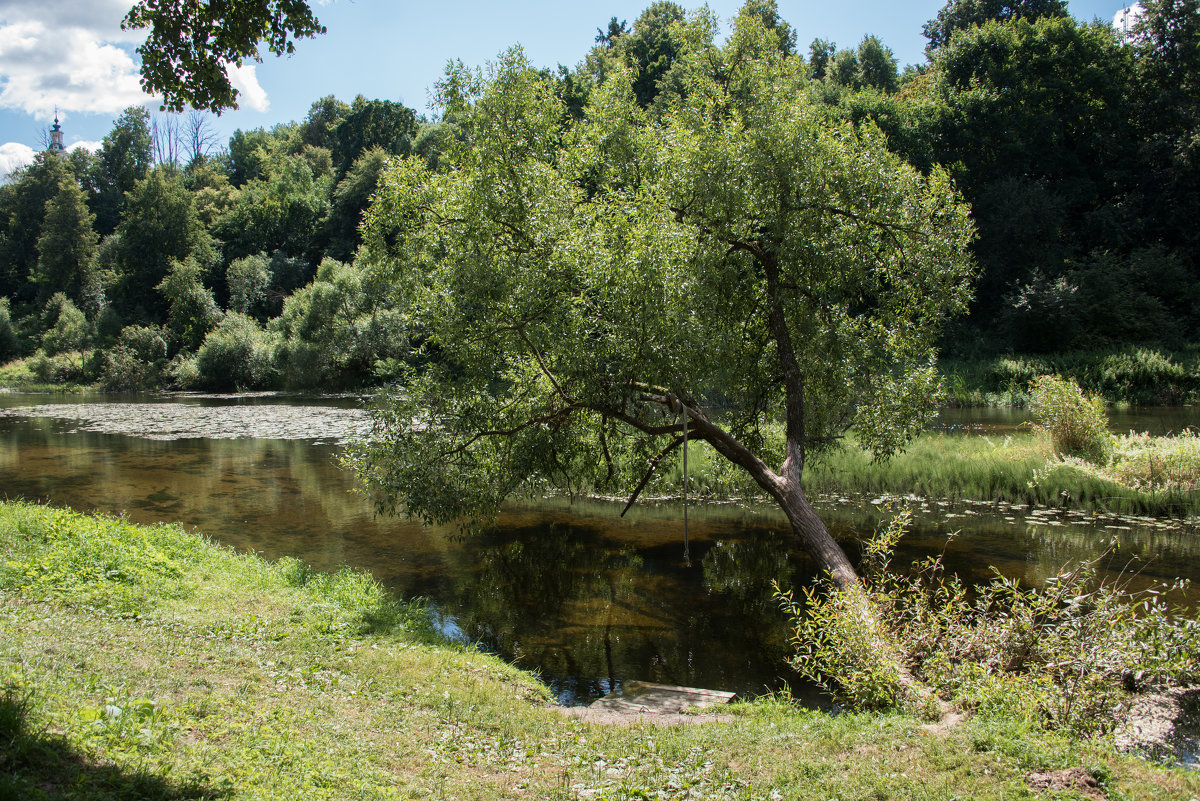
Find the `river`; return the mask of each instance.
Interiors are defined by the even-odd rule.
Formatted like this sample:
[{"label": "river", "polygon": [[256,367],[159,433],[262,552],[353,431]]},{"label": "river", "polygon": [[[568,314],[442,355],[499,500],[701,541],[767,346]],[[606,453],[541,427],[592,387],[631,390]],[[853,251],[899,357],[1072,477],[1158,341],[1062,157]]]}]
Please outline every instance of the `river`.
[{"label": "river", "polygon": [[[681,508],[677,503],[643,504],[621,519],[620,504],[560,499],[508,506],[491,529],[475,533],[373,515],[370,503],[355,491],[354,477],[337,464],[338,443],[367,424],[354,398],[305,399],[274,396],[137,396],[94,399],[0,393],[0,491],[6,497],[42,500],[83,510],[123,514],[135,522],[169,521],[196,528],[218,541],[274,559],[289,554],[327,571],[344,565],[367,570],[402,596],[428,598],[445,633],[494,652],[540,674],[564,703],[585,703],[633,679],[757,694],[793,683],[786,665],[786,622],[772,598],[772,582],[796,587],[812,579],[812,564],[789,544],[785,521],[773,509],[711,504],[690,509],[690,565],[684,559]],[[1029,583],[1039,583],[1068,561],[1096,557],[1115,539],[1119,565],[1134,560],[1140,584],[1200,576],[1200,550],[1192,527],[1176,522],[1045,513],[1007,506],[924,502],[916,504],[917,523],[896,557],[899,563],[944,550],[949,567],[974,580],[985,580],[993,568]],[[824,499],[818,508],[850,549],[886,515],[882,504]],[[998,433],[1022,422],[1013,414],[962,410],[945,413],[937,426],[951,431]],[[1193,425],[1191,410],[1170,410],[1115,419],[1114,426],[1167,432]]]}]

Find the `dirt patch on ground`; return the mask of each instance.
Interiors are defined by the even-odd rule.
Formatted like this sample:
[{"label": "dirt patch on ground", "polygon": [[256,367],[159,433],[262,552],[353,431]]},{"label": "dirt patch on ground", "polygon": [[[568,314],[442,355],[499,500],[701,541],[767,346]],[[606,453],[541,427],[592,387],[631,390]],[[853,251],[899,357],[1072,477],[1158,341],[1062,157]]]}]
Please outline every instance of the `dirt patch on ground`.
[{"label": "dirt patch on ground", "polygon": [[282,440],[311,439],[340,444],[367,433],[370,425],[369,414],[364,410],[323,406],[253,405],[206,406],[181,403],[85,403],[81,404],[51,404],[0,409],[0,417],[48,418],[73,422],[70,432],[92,432],[130,436],[153,440],[258,438]]},{"label": "dirt patch on ground", "polygon": [[1129,711],[1126,722],[1114,732],[1114,740],[1121,750],[1139,753],[1151,758],[1168,759],[1196,766],[1200,745],[1200,689],[1177,689],[1162,693],[1139,696]]},{"label": "dirt patch on ground", "polygon": [[1029,775],[1028,784],[1032,789],[1042,791],[1073,791],[1085,797],[1103,801],[1106,797],[1100,787],[1098,780],[1083,768],[1076,767],[1046,772],[1036,772]]}]

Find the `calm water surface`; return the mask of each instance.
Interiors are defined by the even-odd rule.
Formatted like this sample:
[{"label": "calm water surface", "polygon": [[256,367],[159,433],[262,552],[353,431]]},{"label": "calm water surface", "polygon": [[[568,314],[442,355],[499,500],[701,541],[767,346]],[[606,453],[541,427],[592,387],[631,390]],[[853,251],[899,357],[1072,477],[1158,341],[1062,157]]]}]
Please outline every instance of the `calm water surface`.
[{"label": "calm water surface", "polygon": [[[175,521],[198,529],[224,543],[274,559],[289,554],[328,571],[345,565],[368,570],[402,595],[430,598],[446,631],[539,672],[565,703],[585,703],[633,679],[759,693],[787,683],[786,624],[772,600],[772,581],[792,587],[808,581],[814,572],[809,559],[789,546],[784,519],[772,510],[722,506],[691,508],[690,564],[684,562],[681,510],[677,504],[647,505],[619,519],[619,504],[557,500],[505,509],[495,529],[467,536],[453,527],[428,527],[402,519],[375,519],[368,501],[353,492],[355,479],[336,464],[337,446],[327,430],[295,431],[275,436],[312,436],[296,439],[155,439],[82,430],[80,422],[56,417],[0,416],[0,493],[84,509],[123,513],[136,522]],[[1200,578],[1198,535],[1178,524],[1034,513],[1021,509],[927,503],[918,509],[918,524],[896,559],[899,564],[944,549],[951,568],[982,581],[993,568],[1028,582],[1040,582],[1068,561],[1096,556],[1115,538],[1121,565],[1134,558],[1143,584],[1180,577]],[[258,406],[266,416],[309,417],[315,430],[329,424],[330,407],[352,410],[354,399],[198,398],[139,398],[130,402],[176,405],[169,412],[222,409],[242,422]],[[887,513],[875,504],[825,502],[820,509],[849,548]],[[943,416],[945,428],[997,433],[1020,422],[1004,415],[986,419],[974,411]],[[0,408],[86,402],[57,396],[0,395]],[[1148,422],[1177,429],[1191,424],[1190,417],[1171,409],[1173,418]]]}]

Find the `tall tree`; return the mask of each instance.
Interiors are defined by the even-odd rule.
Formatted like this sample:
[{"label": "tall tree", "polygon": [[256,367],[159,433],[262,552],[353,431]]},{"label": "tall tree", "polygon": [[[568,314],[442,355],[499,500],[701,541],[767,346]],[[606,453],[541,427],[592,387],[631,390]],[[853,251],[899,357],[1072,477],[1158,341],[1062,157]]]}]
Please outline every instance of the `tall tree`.
[{"label": "tall tree", "polygon": [[45,299],[57,292],[62,292],[79,306],[98,312],[94,299],[85,300],[85,288],[92,289],[97,283],[89,278],[98,238],[94,228],[94,216],[87,207],[83,192],[74,180],[62,180],[57,194],[46,203],[45,212],[37,245],[38,259],[34,280],[40,287],[39,297]]},{"label": "tall tree", "polygon": [[41,233],[47,205],[61,190],[62,184],[76,180],[68,168],[68,161],[55,151],[44,151],[37,154],[31,164],[15,173],[13,182],[0,187],[0,295],[32,301],[37,293],[37,285],[29,281],[35,272],[39,255],[37,245]]},{"label": "tall tree", "polygon": [[112,299],[127,322],[135,320],[161,322],[166,319],[168,302],[155,288],[167,275],[172,263],[195,257],[200,264],[208,264],[213,258],[211,241],[197,215],[191,194],[184,187],[179,177],[157,168],[130,191],[124,214],[118,229],[118,271]]},{"label": "tall tree", "polygon": [[145,177],[153,161],[153,143],[149,122],[149,114],[144,108],[131,107],[126,109],[114,123],[113,129],[104,137],[95,167],[97,172],[94,182],[97,191],[92,205],[97,217],[96,228],[102,236],[112,233],[119,223],[124,206],[126,193],[133,189],[134,185]]},{"label": "tall tree", "polygon": [[1144,0],[1133,33],[1137,87],[1137,120],[1144,147],[1145,170],[1141,194],[1146,214],[1153,219],[1155,231],[1173,246],[1183,248],[1195,275],[1200,275],[1200,232],[1196,223],[1200,210],[1200,3],[1196,0]]},{"label": "tall tree", "polygon": [[[454,151],[455,169],[435,175],[418,159],[402,160],[387,174],[368,215],[367,238],[380,269],[424,337],[426,360],[404,377],[406,389],[380,409],[375,438],[355,452],[354,463],[388,503],[433,521],[491,512],[504,497],[525,485],[616,484],[635,497],[643,484],[686,439],[701,442],[751,476],[787,515],[799,543],[843,586],[855,583],[856,572],[809,503],[801,484],[806,459],[854,426],[861,441],[881,455],[891,453],[918,430],[932,407],[936,382],[933,346],[943,315],[963,310],[969,294],[971,225],[944,172],[923,177],[888,150],[879,131],[836,124],[807,101],[805,65],[780,51],[777,36],[743,13],[728,44],[718,49],[705,17],[680,30],[683,90],[659,123],[647,118],[632,73],[619,68],[594,92],[583,123],[565,129],[562,103],[516,52],[505,55],[479,93],[445,94],[473,145]],[[772,442],[768,432],[777,420],[783,423],[782,441]],[[470,86],[461,76],[450,76],[449,86]]]},{"label": "tall tree", "polygon": [[1046,17],[1035,20],[993,21],[964,30],[936,52],[923,85],[907,93],[924,111],[912,120],[926,132],[913,138],[928,140],[933,160],[952,166],[958,185],[972,204],[980,235],[974,249],[983,269],[972,319],[990,338],[1024,350],[1063,347],[1079,333],[1078,347],[1088,345],[1086,331],[1078,330],[1069,308],[1080,295],[1064,276],[1072,263],[1093,251],[1123,247],[1138,234],[1123,193],[1128,173],[1137,171],[1135,141],[1127,125],[1130,63],[1109,25],[1081,24],[1069,17]]},{"label": "tall tree", "polygon": [[339,179],[345,175],[362,154],[374,147],[379,147],[394,155],[407,154],[418,129],[415,111],[399,103],[385,100],[368,100],[360,95],[351,106],[349,112],[332,128],[330,148]]},{"label": "tall tree", "polygon": [[1017,19],[1035,20],[1041,18],[1064,18],[1069,17],[1066,0],[949,0],[933,20],[926,22],[922,30],[928,41],[927,52],[931,55],[940,48],[949,43],[954,32],[980,26],[992,21],[1005,22]]},{"label": "tall tree", "polygon": [[358,248],[360,240],[358,230],[367,207],[390,157],[384,149],[375,147],[366,151],[357,159],[345,178],[339,182],[333,194],[333,201],[328,220],[329,240],[328,255],[335,260],[346,261],[350,260]]}]

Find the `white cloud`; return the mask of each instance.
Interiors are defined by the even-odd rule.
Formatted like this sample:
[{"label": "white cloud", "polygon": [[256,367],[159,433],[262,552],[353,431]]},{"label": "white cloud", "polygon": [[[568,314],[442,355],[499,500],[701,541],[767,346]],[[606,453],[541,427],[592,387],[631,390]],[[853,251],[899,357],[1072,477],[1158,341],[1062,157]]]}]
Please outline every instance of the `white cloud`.
[{"label": "white cloud", "polygon": [[[131,0],[0,0],[0,108],[18,109],[48,122],[56,107],[66,112],[116,113],[129,106],[150,103],[156,100],[142,92],[133,47],[145,39],[146,31],[121,31],[120,23],[131,6]],[[258,81],[254,64],[238,68],[231,66],[228,70],[232,85],[240,91],[240,104],[259,111],[267,111],[270,101]]]},{"label": "white cloud", "polygon": [[18,109],[47,121],[56,107],[66,111],[112,113],[131,105],[139,105],[151,99],[141,91],[135,62],[127,49],[98,39],[94,32],[81,27],[56,27],[43,21],[31,19],[0,25],[0,107]]},{"label": "white cloud", "polygon": [[269,100],[266,92],[258,82],[256,74],[257,64],[244,64],[241,68],[231,64],[226,66],[226,72],[232,85],[238,92],[238,102],[240,106],[250,108],[260,112],[266,112],[269,107]]},{"label": "white cloud", "polygon": [[[131,0],[55,0],[51,3],[44,0],[4,0],[0,6],[0,26],[22,22],[40,22],[51,27],[62,26],[84,30],[92,34],[93,38],[109,42],[139,43],[146,37],[143,31],[122,31],[119,25],[132,5]],[[69,26],[64,26],[64,21],[69,21]]]},{"label": "white cloud", "polygon": [[95,154],[101,147],[103,143],[97,140],[80,140],[66,146],[66,150],[71,151],[79,149],[83,149]]},{"label": "white cloud", "polygon": [[12,172],[31,163],[35,155],[35,151],[26,145],[20,143],[8,142],[0,145],[0,183],[7,182]]}]

